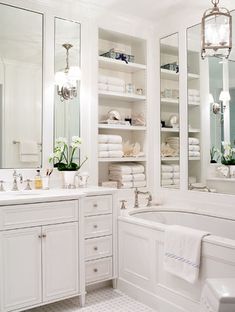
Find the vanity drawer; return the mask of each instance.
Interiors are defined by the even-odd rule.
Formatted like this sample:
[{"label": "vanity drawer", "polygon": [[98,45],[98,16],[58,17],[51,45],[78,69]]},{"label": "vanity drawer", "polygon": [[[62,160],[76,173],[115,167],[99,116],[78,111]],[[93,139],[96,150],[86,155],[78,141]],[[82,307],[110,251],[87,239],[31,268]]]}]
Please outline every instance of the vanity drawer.
[{"label": "vanity drawer", "polygon": [[112,213],[112,196],[110,195],[105,195],[103,196],[93,196],[85,198],[84,203],[84,215],[87,216],[97,215],[104,214]]},{"label": "vanity drawer", "polygon": [[102,236],[111,235],[112,233],[112,216],[111,214],[109,215],[95,216],[91,217],[87,217],[85,218],[84,233],[85,238],[89,238]]},{"label": "vanity drawer", "polygon": [[98,260],[90,261],[86,262],[85,274],[86,276],[86,284],[89,284],[94,282],[98,282],[104,280],[106,280],[112,278],[112,257],[108,257],[110,258],[106,258]]},{"label": "vanity drawer", "polygon": [[60,223],[78,221],[78,200],[70,200],[72,201],[48,202],[46,203],[24,204],[0,207],[0,230],[13,229],[18,228],[27,227]]},{"label": "vanity drawer", "polygon": [[90,260],[107,257],[112,256],[112,236],[105,236],[107,237],[95,238],[91,239],[87,239],[85,242],[85,260]]}]

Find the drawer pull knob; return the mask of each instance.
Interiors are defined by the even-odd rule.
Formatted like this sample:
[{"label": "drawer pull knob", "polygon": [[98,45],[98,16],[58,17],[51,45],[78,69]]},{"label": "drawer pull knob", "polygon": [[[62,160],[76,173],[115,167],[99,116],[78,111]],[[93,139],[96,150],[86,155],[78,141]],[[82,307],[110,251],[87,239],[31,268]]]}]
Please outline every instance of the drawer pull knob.
[{"label": "drawer pull knob", "polygon": [[98,249],[97,245],[96,247],[95,245],[94,250],[97,251]]},{"label": "drawer pull knob", "polygon": [[38,238],[41,239],[42,237],[42,235],[38,235]]},{"label": "drawer pull knob", "polygon": [[98,207],[98,204],[93,204],[93,207],[96,208]]},{"label": "drawer pull knob", "polygon": [[43,233],[42,238],[46,238],[47,236],[48,235],[44,234]]},{"label": "drawer pull knob", "polygon": [[93,226],[96,230],[98,227],[98,225],[96,224]]},{"label": "drawer pull knob", "polygon": [[96,269],[95,267],[94,272],[97,273],[98,271],[97,267]]}]

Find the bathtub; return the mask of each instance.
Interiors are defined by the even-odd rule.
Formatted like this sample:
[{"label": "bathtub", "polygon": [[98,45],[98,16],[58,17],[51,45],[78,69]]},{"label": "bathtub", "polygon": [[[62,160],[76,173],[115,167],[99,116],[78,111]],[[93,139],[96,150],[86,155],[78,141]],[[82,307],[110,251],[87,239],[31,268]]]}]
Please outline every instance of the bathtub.
[{"label": "bathtub", "polygon": [[[151,207],[153,208],[134,209],[127,212],[118,218],[119,248],[119,274],[118,285],[119,289],[149,305],[159,312],[199,312],[199,304],[201,292],[205,279],[210,278],[235,278],[235,220],[231,220],[227,218],[214,215],[209,215],[202,212],[179,209],[175,209],[167,207]],[[199,279],[195,284],[191,284],[163,270],[164,235],[165,229],[172,224],[176,224],[210,232],[212,234],[203,239],[202,248],[202,256]]]}]

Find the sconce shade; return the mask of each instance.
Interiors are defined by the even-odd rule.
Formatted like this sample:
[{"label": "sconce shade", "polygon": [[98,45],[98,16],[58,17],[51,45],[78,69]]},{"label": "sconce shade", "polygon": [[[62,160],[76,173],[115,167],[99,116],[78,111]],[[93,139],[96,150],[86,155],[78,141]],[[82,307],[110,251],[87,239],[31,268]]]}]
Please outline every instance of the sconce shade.
[{"label": "sconce shade", "polygon": [[219,8],[218,6],[219,0],[211,0],[214,7],[207,10],[205,12],[202,19],[202,39],[201,37],[202,42],[201,53],[202,59],[208,56],[219,56],[223,57],[228,58],[232,48],[232,17],[229,11],[225,8]]},{"label": "sconce shade", "polygon": [[219,99],[220,101],[227,102],[231,100],[231,97],[229,91],[221,91]]},{"label": "sconce shade", "polygon": [[210,93],[209,96],[209,103],[212,104],[215,102],[214,99],[213,95]]}]

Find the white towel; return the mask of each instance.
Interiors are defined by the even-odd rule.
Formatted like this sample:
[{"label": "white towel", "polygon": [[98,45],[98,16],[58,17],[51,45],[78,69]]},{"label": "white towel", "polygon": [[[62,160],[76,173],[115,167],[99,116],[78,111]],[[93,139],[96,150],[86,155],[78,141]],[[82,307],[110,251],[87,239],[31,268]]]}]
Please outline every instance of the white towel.
[{"label": "white towel", "polygon": [[199,145],[200,142],[198,138],[194,138],[190,137],[192,138],[188,138],[188,141],[189,145]]},{"label": "white towel", "polygon": [[118,135],[106,135],[100,134],[98,137],[98,142],[101,143],[105,143],[118,144],[122,144],[122,137]]},{"label": "white towel", "polygon": [[123,183],[119,183],[118,188],[124,189],[128,189],[133,187],[133,182],[125,182]]},{"label": "white towel", "polygon": [[196,151],[189,151],[189,157],[200,157],[200,152]]},{"label": "white towel", "polygon": [[133,175],[131,174],[126,174],[128,175],[124,174],[122,175],[118,173],[112,172],[109,175],[109,180],[113,181],[124,182],[132,182],[133,180]]},{"label": "white towel", "polygon": [[179,179],[180,177],[180,173],[178,172],[174,172],[173,175],[173,179]]},{"label": "white towel", "polygon": [[143,165],[139,164],[128,163],[126,164],[111,164],[109,167],[109,171],[117,171],[123,174],[129,174],[140,173],[144,173],[144,171],[145,169]]},{"label": "white towel", "polygon": [[189,151],[200,151],[200,146],[198,145],[189,145]]},{"label": "white towel", "polygon": [[107,91],[108,89],[108,85],[104,83],[99,83],[98,85],[98,89],[101,90]]},{"label": "white towel", "polygon": [[173,179],[162,179],[161,184],[163,186],[173,185]]},{"label": "white towel", "polygon": [[120,144],[112,144],[104,143],[106,144],[101,143],[98,145],[99,151],[122,151],[122,145]]},{"label": "white towel", "polygon": [[100,151],[99,153],[99,157],[102,158],[119,158],[123,157],[123,151]]},{"label": "white towel", "polygon": [[173,172],[173,167],[170,165],[162,165],[161,167],[161,171],[165,173],[166,172]]},{"label": "white towel", "polygon": [[199,273],[201,252],[201,245],[203,237],[209,234],[209,233],[203,231],[199,231],[191,228],[184,227],[177,225],[171,225],[167,227],[165,232],[164,253],[164,269],[168,272],[181,278],[191,283],[195,283],[197,281]]},{"label": "white towel", "polygon": [[172,165],[174,173],[175,172],[179,172],[180,170],[180,166],[178,165]]},{"label": "white towel", "polygon": [[133,183],[133,187],[146,187],[147,183],[146,185],[146,181],[134,181]]},{"label": "white towel", "polygon": [[20,141],[19,148],[20,160],[21,162],[25,162],[34,163],[39,161],[39,153],[38,146],[37,142],[33,141]]},{"label": "white towel", "polygon": [[162,176],[161,174],[162,178],[162,179],[166,180],[167,179],[172,179],[174,174],[173,172],[162,172]]},{"label": "white towel", "polygon": [[173,185],[180,185],[180,179],[174,178],[173,179]]}]

